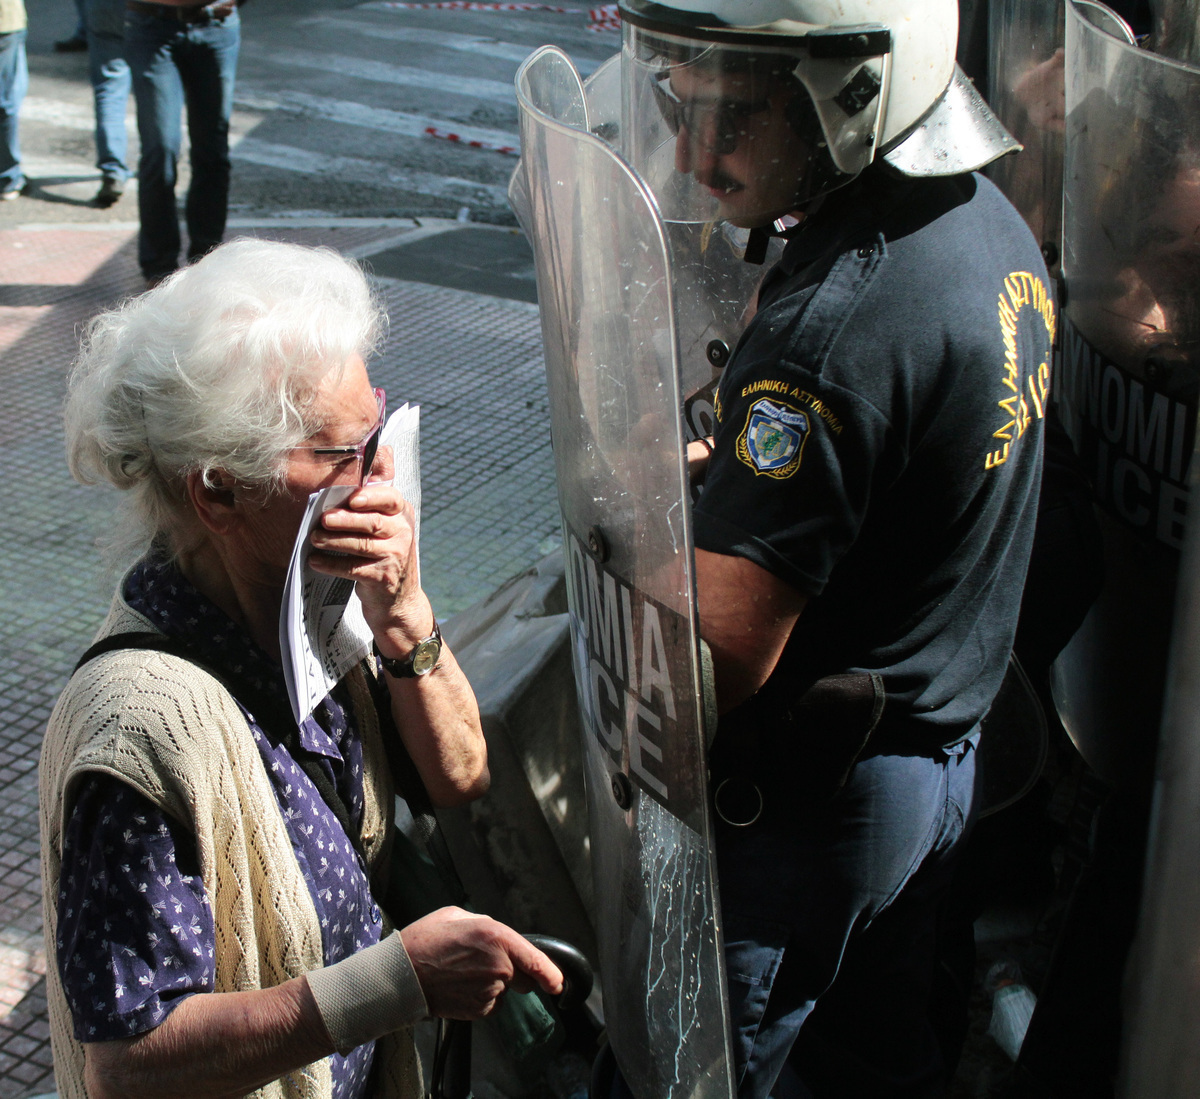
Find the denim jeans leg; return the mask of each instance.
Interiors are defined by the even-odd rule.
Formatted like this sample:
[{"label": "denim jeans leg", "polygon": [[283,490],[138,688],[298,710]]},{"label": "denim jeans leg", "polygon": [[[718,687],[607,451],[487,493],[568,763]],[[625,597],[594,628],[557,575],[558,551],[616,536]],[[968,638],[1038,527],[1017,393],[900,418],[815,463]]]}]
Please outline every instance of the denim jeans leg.
[{"label": "denim jeans leg", "polygon": [[26,29],[0,34],[0,193],[20,189],[26,181],[21,166],[18,127],[19,110],[28,86],[28,73],[25,48]]},{"label": "denim jeans leg", "polygon": [[[913,1099],[938,1093],[941,1059],[924,1016],[924,984],[937,901],[970,815],[975,756],[970,747],[947,758],[880,754],[859,760],[844,790],[828,806],[797,807],[793,817],[744,829],[717,828],[716,835],[738,1088],[741,1099],[767,1099],[787,1061],[795,1070],[798,1093],[825,1099]],[[838,1079],[828,1083],[824,1050],[832,1051]],[[807,1043],[806,1034],[816,1027],[827,1040]],[[790,1054],[815,1046],[812,1057]]]},{"label": "denim jeans leg", "polygon": [[790,1060],[816,1099],[940,1099],[947,1085],[944,1063],[928,1010],[936,959],[936,917],[973,818],[976,755],[973,745],[952,753],[945,762],[944,794],[935,795],[946,806],[930,846],[896,897],[848,944],[832,988],[823,996],[799,1033]]},{"label": "denim jeans leg", "polygon": [[131,88],[130,70],[124,56],[124,38],[97,32],[89,28],[88,43],[90,77],[93,91],[95,118],[96,165],[103,175],[125,180],[129,175],[127,160],[126,104]]},{"label": "denim jeans leg", "polygon": [[189,261],[203,255],[222,242],[225,230],[230,179],[229,130],[240,36],[240,24],[236,10],[219,24],[190,28],[186,44],[177,55],[186,98],[192,176],[185,207],[189,238],[188,253]]},{"label": "denim jeans leg", "polygon": [[176,22],[130,10],[125,22],[125,47],[136,103],[141,152],[138,170],[138,199],[140,223],[138,246],[139,265],[147,279],[167,274],[179,266],[180,234],[175,201],[175,189],[182,134],[183,89],[174,54],[182,35]]}]

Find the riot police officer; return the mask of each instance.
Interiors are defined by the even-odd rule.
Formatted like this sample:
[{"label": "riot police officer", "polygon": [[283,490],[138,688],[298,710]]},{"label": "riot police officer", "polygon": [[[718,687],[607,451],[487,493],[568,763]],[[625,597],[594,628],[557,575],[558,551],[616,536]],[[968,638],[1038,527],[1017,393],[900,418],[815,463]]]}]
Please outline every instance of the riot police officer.
[{"label": "riot police officer", "polygon": [[759,290],[756,312],[719,380],[712,453],[693,519],[701,631],[713,653],[721,721],[711,757],[719,876],[739,1095],[900,1096],[938,1095],[943,1082],[937,1043],[925,1019],[937,901],[972,818],[978,728],[1003,677],[1012,642],[1034,525],[1055,308],[1038,245],[1010,204],[976,170],[1011,144],[955,68],[955,0],[826,3],[821,0],[623,0],[625,114],[622,150],[655,192],[664,220],[717,221],[787,236],[786,250]]}]

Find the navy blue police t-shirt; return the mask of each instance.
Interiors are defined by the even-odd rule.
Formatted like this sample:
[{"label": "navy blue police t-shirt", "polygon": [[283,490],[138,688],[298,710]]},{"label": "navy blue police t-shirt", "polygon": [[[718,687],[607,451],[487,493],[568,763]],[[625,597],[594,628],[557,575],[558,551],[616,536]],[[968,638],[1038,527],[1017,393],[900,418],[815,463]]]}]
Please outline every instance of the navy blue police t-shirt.
[{"label": "navy blue police t-shirt", "polygon": [[760,290],[759,307],[720,380],[714,454],[694,516],[697,547],[752,560],[809,598],[763,697],[793,697],[822,675],[867,670],[882,675],[888,698],[884,721],[911,741],[928,746],[953,744],[972,732],[998,689],[1012,644],[1034,525],[1040,476],[1040,452],[1056,314],[1042,259],[1030,231],[995,186],[979,175],[903,182],[874,171],[829,197],[792,240]]}]

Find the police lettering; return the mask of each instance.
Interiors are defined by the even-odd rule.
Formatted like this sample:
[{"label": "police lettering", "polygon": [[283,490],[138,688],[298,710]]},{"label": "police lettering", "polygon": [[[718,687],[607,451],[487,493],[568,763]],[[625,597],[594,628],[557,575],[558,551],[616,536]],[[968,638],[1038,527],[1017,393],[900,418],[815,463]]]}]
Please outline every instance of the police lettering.
[{"label": "police lettering", "polygon": [[1179,550],[1182,545],[1189,496],[1188,479],[1196,419],[1195,405],[1152,388],[1098,353],[1069,322],[1064,329],[1064,350],[1061,377],[1056,387],[1064,422],[1093,481],[1097,502],[1125,523],[1158,542]]},{"label": "police lettering", "polygon": [[1019,331],[1026,309],[1045,326],[1049,346],[1053,345],[1056,326],[1054,304],[1042,280],[1027,272],[1013,272],[1005,279],[998,300],[998,315],[1004,354],[1001,380],[1002,394],[997,401],[1004,420],[992,436],[1003,444],[985,454],[985,469],[992,469],[1005,463],[1013,446],[1034,419],[1044,419],[1050,384],[1049,364],[1043,361],[1022,377]]},{"label": "police lettering", "polygon": [[834,411],[822,400],[806,390],[789,382],[779,380],[765,379],[746,384],[740,391],[740,396],[744,398],[760,393],[771,393],[790,398],[810,409],[827,424],[834,435],[841,435],[844,426]]},{"label": "police lettering", "polygon": [[662,607],[597,563],[574,533],[569,531],[569,598],[578,659],[586,659],[585,691],[582,703],[586,724],[616,762],[626,766],[640,786],[665,803],[671,801],[670,765],[664,754],[674,734],[678,710],[664,630],[677,628],[674,612]]}]

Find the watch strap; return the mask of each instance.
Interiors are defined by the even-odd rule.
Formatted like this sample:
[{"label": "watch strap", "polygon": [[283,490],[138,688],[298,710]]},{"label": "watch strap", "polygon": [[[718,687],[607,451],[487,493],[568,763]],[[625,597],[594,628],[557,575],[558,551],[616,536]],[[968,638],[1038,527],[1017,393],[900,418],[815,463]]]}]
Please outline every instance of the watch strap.
[{"label": "watch strap", "polygon": [[436,643],[439,653],[443,643],[440,628],[435,617],[432,634],[418,642],[404,658],[390,658],[383,655],[373,639],[371,648],[385,670],[395,678],[415,678],[431,673],[437,665],[436,662],[427,669],[419,670],[415,667],[415,661],[419,653],[432,642]]}]

